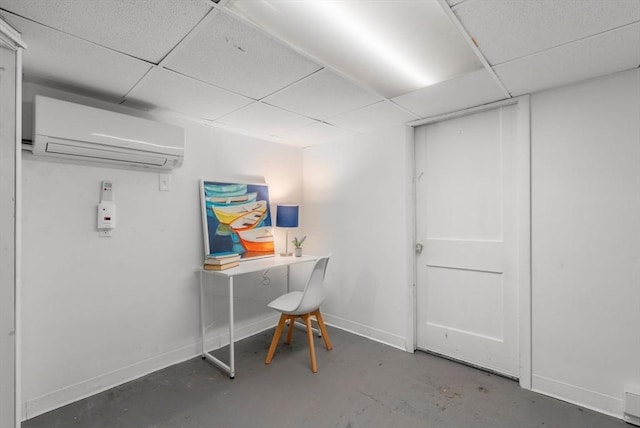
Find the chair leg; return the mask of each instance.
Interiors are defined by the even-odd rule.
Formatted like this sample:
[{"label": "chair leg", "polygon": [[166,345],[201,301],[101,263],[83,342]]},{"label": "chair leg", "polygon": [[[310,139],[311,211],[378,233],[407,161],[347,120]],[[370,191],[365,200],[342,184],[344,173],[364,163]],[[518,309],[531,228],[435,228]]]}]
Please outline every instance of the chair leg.
[{"label": "chair leg", "polygon": [[311,323],[311,314],[305,314],[302,318],[304,319],[307,329],[307,334],[309,350],[309,353],[311,361],[311,369],[313,373],[317,373],[317,365],[314,344],[314,340],[312,328]]},{"label": "chair leg", "polygon": [[319,309],[312,313],[316,318],[319,328],[322,334],[323,339],[327,350],[332,350],[332,345],[329,338],[322,316]]},{"label": "chair leg", "polygon": [[265,364],[270,364],[274,355],[279,339],[284,327],[285,323],[287,319],[287,315],[282,314],[280,318],[279,322],[276,328],[267,356],[265,360]]},{"label": "chair leg", "polygon": [[287,337],[286,343],[290,345],[292,340],[292,335],[293,333],[296,316],[291,316],[287,319],[289,319],[289,324],[288,328]]}]

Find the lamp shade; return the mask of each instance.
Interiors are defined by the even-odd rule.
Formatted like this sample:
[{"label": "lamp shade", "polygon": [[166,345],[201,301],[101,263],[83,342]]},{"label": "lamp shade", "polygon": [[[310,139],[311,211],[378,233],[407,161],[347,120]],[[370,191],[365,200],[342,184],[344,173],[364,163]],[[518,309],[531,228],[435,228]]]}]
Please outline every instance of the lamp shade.
[{"label": "lamp shade", "polygon": [[276,226],[286,228],[294,228],[298,227],[298,223],[299,205],[278,205],[276,215]]}]

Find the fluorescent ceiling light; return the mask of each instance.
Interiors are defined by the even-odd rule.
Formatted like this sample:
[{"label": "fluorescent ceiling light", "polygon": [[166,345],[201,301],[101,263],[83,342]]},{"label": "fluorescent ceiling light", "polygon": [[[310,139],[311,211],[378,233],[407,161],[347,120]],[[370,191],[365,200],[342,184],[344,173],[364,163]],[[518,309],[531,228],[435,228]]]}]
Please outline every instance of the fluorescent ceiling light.
[{"label": "fluorescent ceiling light", "polygon": [[253,23],[308,57],[382,96],[390,98],[482,68],[482,64],[453,25],[437,0],[232,0],[225,6],[235,14]]},{"label": "fluorescent ceiling light", "polygon": [[378,33],[372,26],[368,26],[351,10],[343,2],[331,1],[309,1],[309,6],[315,9],[317,19],[333,22],[345,40],[350,40],[366,54],[368,53],[383,62],[389,64],[401,75],[417,86],[428,86],[434,81],[427,76],[425,70],[421,70],[416,63],[404,56],[392,46],[392,41],[385,39],[382,33]]}]

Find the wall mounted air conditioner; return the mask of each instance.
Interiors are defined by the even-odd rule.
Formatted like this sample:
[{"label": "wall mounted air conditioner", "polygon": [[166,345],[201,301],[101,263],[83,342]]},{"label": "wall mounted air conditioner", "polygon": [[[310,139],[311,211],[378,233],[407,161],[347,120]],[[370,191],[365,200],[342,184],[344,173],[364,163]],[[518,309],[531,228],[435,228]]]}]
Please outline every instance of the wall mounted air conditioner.
[{"label": "wall mounted air conditioner", "polygon": [[184,130],[180,127],[82,105],[36,95],[35,103],[34,130],[32,153],[37,155],[156,169],[173,169],[182,165],[184,154]]}]

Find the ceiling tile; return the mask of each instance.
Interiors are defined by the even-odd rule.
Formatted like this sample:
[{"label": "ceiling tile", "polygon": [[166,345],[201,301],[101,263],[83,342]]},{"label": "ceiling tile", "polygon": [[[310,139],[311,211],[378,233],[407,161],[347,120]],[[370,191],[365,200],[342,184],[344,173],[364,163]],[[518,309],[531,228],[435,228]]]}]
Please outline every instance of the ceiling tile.
[{"label": "ceiling tile", "polygon": [[487,71],[483,69],[457,78],[394,98],[392,101],[423,118],[430,117],[471,107],[484,104],[506,98],[507,96]]},{"label": "ceiling tile", "polygon": [[317,119],[324,119],[380,101],[382,98],[369,92],[326,69],[324,69],[264,99],[264,102],[278,107]]},{"label": "ceiling tile", "polygon": [[125,104],[130,105],[143,106],[147,109],[157,107],[178,112],[208,120],[214,120],[222,116],[247,105],[255,101],[250,99],[201,82],[170,71],[157,68],[151,71],[127,98]]},{"label": "ceiling tile", "polygon": [[389,101],[382,101],[329,119],[328,118],[327,122],[346,129],[361,132],[365,132],[393,125],[397,125],[409,122],[418,119],[419,117],[406,111]]},{"label": "ceiling tile", "polygon": [[165,66],[178,72],[243,95],[259,99],[295,82],[322,68],[290,49],[253,28],[223,13],[212,12],[216,15],[202,23],[190,39],[186,41],[168,57]]},{"label": "ceiling tile", "polygon": [[216,120],[216,122],[221,124],[228,128],[242,129],[254,135],[259,135],[268,139],[272,139],[289,130],[311,124],[314,120],[260,102],[256,102]]},{"label": "ceiling tile", "polygon": [[20,0],[0,0],[0,7],[26,18],[120,52],[155,63],[159,62],[212,8],[201,0],[161,1],[153,0],[139,0],[133,1],[111,0],[89,1],[66,0],[28,1]]},{"label": "ceiling tile", "polygon": [[640,0],[538,0],[534,1],[524,0],[510,1],[498,0],[466,1],[453,10],[468,32],[478,43],[480,49],[490,63],[494,65],[535,53],[640,20]]},{"label": "ceiling tile", "polygon": [[300,147],[306,147],[353,135],[355,135],[354,132],[343,129],[321,122],[317,122],[306,126],[292,130],[281,135],[281,141],[287,144],[294,145]]},{"label": "ceiling tile", "polygon": [[638,67],[640,63],[640,22],[586,39],[585,39],[534,55],[499,65],[494,70],[508,90],[514,95],[529,93],[594,77]]},{"label": "ceiling tile", "polygon": [[57,83],[60,87],[74,88],[98,94],[106,94],[119,100],[152,68],[149,64],[57,31],[10,14],[2,12],[4,19],[20,32],[28,47],[23,53],[23,66],[25,76]]}]

